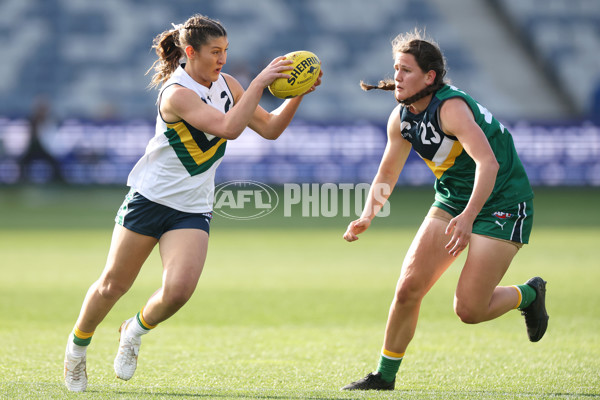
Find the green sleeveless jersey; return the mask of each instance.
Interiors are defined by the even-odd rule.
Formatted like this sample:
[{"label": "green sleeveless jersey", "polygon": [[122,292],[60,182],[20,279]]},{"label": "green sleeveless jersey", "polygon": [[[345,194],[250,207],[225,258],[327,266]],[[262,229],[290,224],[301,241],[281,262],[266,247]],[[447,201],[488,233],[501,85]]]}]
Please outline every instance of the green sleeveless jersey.
[{"label": "green sleeveless jersey", "polygon": [[434,94],[429,105],[422,113],[412,114],[407,107],[400,107],[401,127],[402,136],[411,143],[413,148],[431,169],[437,179],[434,186],[436,191],[435,199],[460,212],[466,207],[471,195],[474,183],[476,165],[456,137],[445,134],[440,127],[439,110],[442,103],[446,100],[457,97],[463,99],[472,111],[476,122],[485,134],[499,164],[499,168],[493,190],[481,211],[495,211],[504,207],[528,200],[533,199],[533,192],[523,166],[517,154],[512,137],[506,128],[494,118],[492,114],[466,93],[450,85],[445,85]]}]

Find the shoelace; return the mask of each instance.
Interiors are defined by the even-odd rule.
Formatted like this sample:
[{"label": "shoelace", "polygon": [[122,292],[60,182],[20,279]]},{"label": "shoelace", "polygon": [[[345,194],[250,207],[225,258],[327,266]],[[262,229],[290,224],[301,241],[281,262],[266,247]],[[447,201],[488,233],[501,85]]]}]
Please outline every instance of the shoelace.
[{"label": "shoelace", "polygon": [[68,362],[67,367],[67,372],[70,373],[74,381],[80,381],[83,374],[84,376],[85,372],[85,368],[83,363],[83,359],[79,360],[72,360]]},{"label": "shoelace", "polygon": [[121,347],[122,349],[122,353],[125,358],[125,363],[130,365],[134,364],[134,360],[136,360],[139,352],[139,342],[134,338],[126,337],[122,340],[124,342]]}]

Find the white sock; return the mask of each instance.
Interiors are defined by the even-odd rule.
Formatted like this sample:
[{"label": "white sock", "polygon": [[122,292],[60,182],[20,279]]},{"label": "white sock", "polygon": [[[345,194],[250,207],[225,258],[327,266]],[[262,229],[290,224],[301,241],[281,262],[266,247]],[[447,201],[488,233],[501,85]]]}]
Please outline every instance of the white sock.
[{"label": "white sock", "polygon": [[82,357],[86,355],[87,347],[89,346],[81,346],[74,343],[73,340],[74,337],[72,333],[71,333],[69,337],[67,349],[70,354],[78,358]]},{"label": "white sock", "polygon": [[139,324],[137,317],[133,317],[128,323],[126,328],[126,332],[125,332],[127,336],[139,337],[146,334],[150,332],[150,330],[146,329]]}]

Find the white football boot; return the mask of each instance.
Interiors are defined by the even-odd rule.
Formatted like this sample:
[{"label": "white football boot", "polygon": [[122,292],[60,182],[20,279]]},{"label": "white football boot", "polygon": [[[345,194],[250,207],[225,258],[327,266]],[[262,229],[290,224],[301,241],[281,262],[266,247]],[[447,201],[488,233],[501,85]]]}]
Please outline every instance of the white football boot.
[{"label": "white football boot", "polygon": [[135,323],[135,317],[124,322],[119,329],[120,335],[120,343],[117,355],[114,361],[114,368],[117,378],[124,380],[128,380],[131,379],[135,372],[137,365],[139,350],[141,343],[141,337],[134,337],[126,335],[127,326],[131,323]]},{"label": "white football boot", "polygon": [[70,354],[67,349],[65,353],[64,366],[64,379],[66,387],[71,391],[76,392],[81,392],[86,390],[87,386],[86,357],[85,353],[82,357],[76,357]]}]

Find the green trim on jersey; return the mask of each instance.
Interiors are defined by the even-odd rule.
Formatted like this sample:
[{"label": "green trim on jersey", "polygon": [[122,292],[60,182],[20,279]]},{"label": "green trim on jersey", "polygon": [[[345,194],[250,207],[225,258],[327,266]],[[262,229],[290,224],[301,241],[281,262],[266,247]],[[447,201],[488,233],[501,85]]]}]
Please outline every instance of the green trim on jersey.
[{"label": "green trim on jersey", "polygon": [[485,134],[500,166],[492,193],[481,211],[495,211],[503,207],[533,199],[533,192],[524,168],[517,154],[511,134],[502,124],[497,121],[489,111],[478,103],[466,93],[450,85],[446,85],[435,93],[426,110],[419,114],[411,114],[406,107],[401,107],[402,136],[413,144],[413,148],[426,162],[436,176],[435,188],[436,192],[436,200],[461,213],[469,201],[474,185],[476,164],[462,147],[456,137],[447,135],[442,131],[439,121],[439,109],[443,102],[451,98],[462,98],[471,110],[476,122]]},{"label": "green trim on jersey", "polygon": [[191,176],[197,175],[206,171],[218,160],[224,155],[226,147],[227,141],[221,138],[215,137],[210,140],[206,137],[205,133],[196,129],[181,119],[179,122],[167,125],[168,130],[164,133],[182,164]]}]

